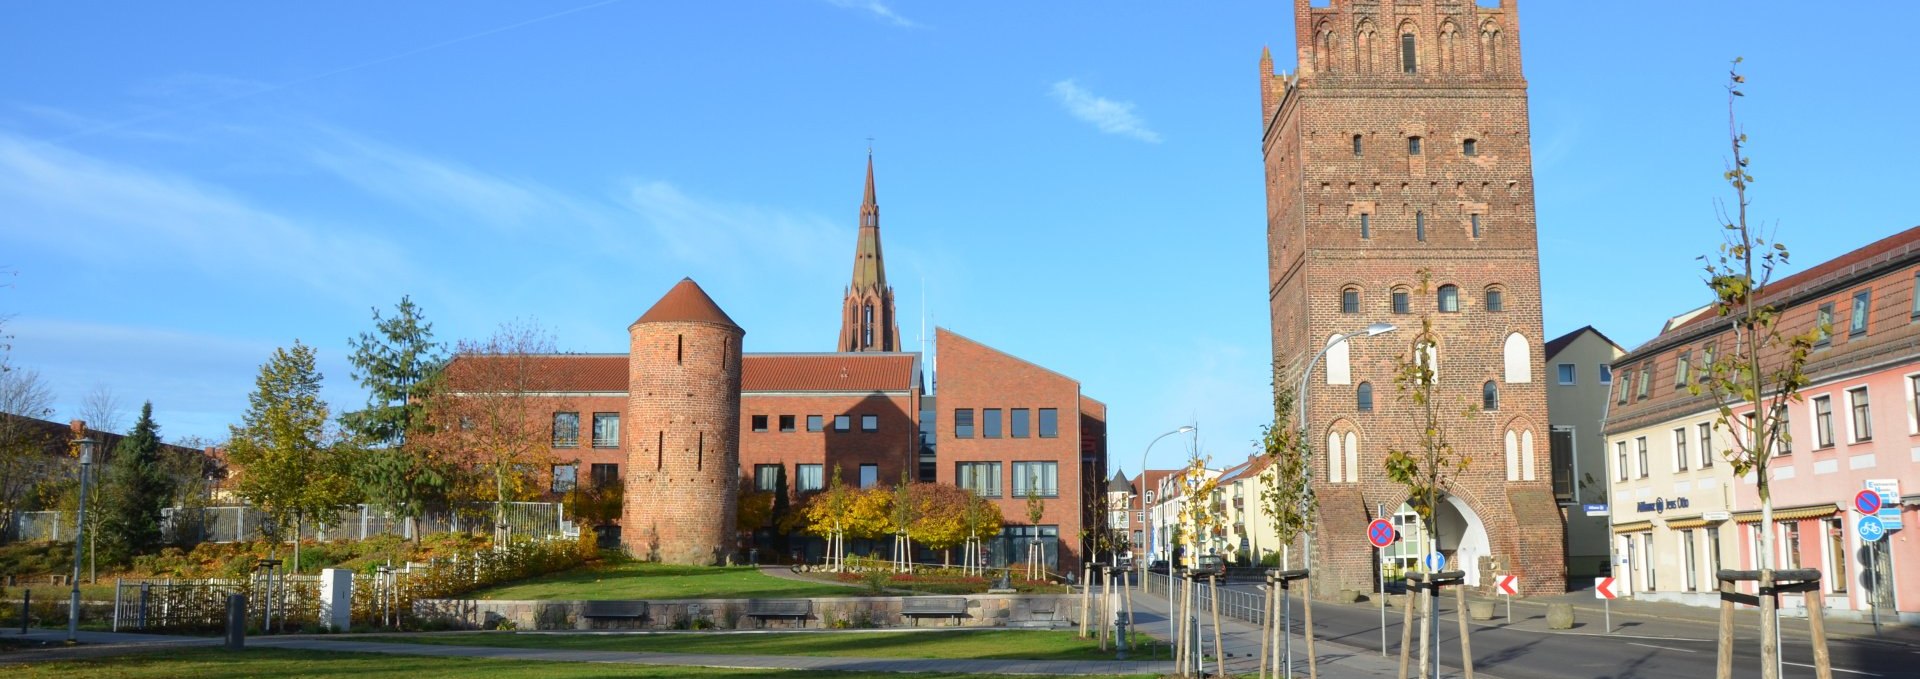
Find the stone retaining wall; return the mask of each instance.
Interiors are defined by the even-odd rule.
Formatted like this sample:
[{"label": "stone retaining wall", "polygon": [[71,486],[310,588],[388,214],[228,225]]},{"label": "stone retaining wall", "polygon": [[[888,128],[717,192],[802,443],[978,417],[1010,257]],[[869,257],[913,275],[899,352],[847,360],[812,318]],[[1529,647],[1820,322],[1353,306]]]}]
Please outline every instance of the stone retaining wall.
[{"label": "stone retaining wall", "polygon": [[648,600],[647,615],[641,619],[591,619],[581,616],[587,602],[568,600],[421,600],[414,603],[414,612],[423,622],[444,624],[459,629],[496,629],[505,623],[522,630],[657,629],[687,629],[692,628],[745,629],[946,626],[977,627],[1065,627],[1076,623],[1080,598],[1071,595],[977,594],[964,596],[967,600],[967,614],[959,618],[907,618],[900,614],[904,597],[864,597],[812,598],[812,612],[809,618],[761,621],[746,615],[749,599],[702,599]]}]

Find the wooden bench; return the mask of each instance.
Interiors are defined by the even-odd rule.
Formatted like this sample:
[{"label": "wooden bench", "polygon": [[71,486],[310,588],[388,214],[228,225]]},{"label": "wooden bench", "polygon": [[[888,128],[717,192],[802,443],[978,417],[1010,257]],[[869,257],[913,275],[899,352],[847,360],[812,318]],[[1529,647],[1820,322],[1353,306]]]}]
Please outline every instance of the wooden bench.
[{"label": "wooden bench", "polygon": [[648,606],[646,601],[628,600],[592,600],[585,601],[581,616],[590,619],[640,619],[646,616]]},{"label": "wooden bench", "polygon": [[765,620],[777,618],[799,619],[803,622],[812,615],[812,601],[805,599],[758,599],[749,601],[746,612],[747,616],[760,620],[764,624]]},{"label": "wooden bench", "polygon": [[901,612],[902,617],[913,619],[916,626],[919,618],[926,617],[945,617],[957,620],[966,615],[968,600],[964,597],[910,597],[903,600]]}]

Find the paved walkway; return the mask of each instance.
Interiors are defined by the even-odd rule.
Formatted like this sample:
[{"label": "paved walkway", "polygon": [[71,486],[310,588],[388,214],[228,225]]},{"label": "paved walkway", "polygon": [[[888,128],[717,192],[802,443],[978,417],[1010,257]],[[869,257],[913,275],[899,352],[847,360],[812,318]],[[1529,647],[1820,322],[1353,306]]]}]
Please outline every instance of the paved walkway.
[{"label": "paved walkway", "polygon": [[249,642],[249,646],[325,651],[565,662],[580,662],[733,668],[884,672],[932,672],[1001,675],[1162,675],[1172,671],[1171,663],[1148,661],[1084,661],[980,659],[914,659],[657,653],[454,646],[356,641],[346,638],[308,638],[296,639],[267,639]]},{"label": "paved walkway", "polygon": [[[1398,677],[1398,656],[1383,657],[1376,651],[1369,651],[1316,638],[1315,647],[1319,677],[1331,679],[1369,679]],[[1223,616],[1221,620],[1221,638],[1227,654],[1228,674],[1252,676],[1258,668],[1261,642],[1259,627]],[[1137,630],[1163,641],[1172,639],[1168,619],[1168,602],[1164,597],[1136,592],[1134,601]],[[1304,678],[1308,671],[1304,637],[1299,632],[1304,628],[1304,619],[1294,619],[1292,633],[1292,647],[1294,655],[1294,676]],[[1209,625],[1203,628],[1204,646],[1211,650],[1213,645],[1213,631]],[[1457,670],[1442,666],[1440,679],[1455,679],[1461,675]],[[1476,678],[1497,679],[1484,672],[1476,671]],[[1209,673],[1214,672],[1215,664],[1210,661],[1206,668]],[[1409,674],[1418,674],[1411,666]]]},{"label": "paved walkway", "polygon": [[[1590,590],[1563,594],[1512,599],[1516,616],[1544,615],[1548,603],[1570,603],[1583,620],[1599,622],[1609,606],[1617,627],[1623,620],[1653,620],[1702,626],[1691,635],[1711,638],[1718,626],[1719,609],[1666,602],[1651,602],[1622,598],[1605,605]],[[1829,614],[1824,621],[1828,637],[1880,641],[1920,647],[1920,626],[1884,624],[1877,630],[1871,623],[1835,619]],[[1782,615],[1782,633],[1790,635],[1811,636],[1806,618]],[[1734,622],[1739,628],[1759,629],[1759,616],[1757,608],[1738,606]],[[1473,600],[1489,600],[1496,603],[1496,620],[1504,616],[1506,599],[1499,597],[1481,597],[1469,596]]]}]

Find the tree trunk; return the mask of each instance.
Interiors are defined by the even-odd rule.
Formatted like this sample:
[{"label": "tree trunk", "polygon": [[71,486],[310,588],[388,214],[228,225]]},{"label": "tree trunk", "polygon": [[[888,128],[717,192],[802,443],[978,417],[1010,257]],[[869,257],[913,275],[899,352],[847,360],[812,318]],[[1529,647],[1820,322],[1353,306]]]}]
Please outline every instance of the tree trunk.
[{"label": "tree trunk", "polygon": [[303,525],[303,517],[301,513],[296,512],[295,517],[295,530],[293,531],[294,555],[292,568],[288,570],[296,575],[299,571],[301,551],[300,535]]}]

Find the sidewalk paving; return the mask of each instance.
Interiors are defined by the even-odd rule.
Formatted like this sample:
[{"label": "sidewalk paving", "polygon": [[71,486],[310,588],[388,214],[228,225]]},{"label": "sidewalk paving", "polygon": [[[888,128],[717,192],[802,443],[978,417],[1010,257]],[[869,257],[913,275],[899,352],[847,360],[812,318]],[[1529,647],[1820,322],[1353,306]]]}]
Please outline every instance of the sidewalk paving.
[{"label": "sidewalk paving", "polygon": [[[1605,604],[1589,591],[1512,599],[1516,617],[1524,618],[1544,614],[1549,603],[1570,603],[1580,620],[1599,621],[1606,615],[1608,606],[1619,627],[1618,619],[1647,620],[1700,626],[1695,636],[1712,640],[1719,622],[1719,609],[1666,602],[1652,602],[1621,598]],[[1848,639],[1920,647],[1920,627],[1884,623],[1877,632],[1871,623],[1828,619],[1823,620],[1828,639]],[[1760,622],[1758,608],[1737,605],[1734,619],[1735,625],[1741,629],[1758,630]],[[1782,634],[1810,637],[1809,621],[1805,618],[1782,615]],[[1496,620],[1503,620],[1506,598],[1469,595],[1469,601],[1492,601],[1495,605]]]},{"label": "sidewalk paving", "polygon": [[[1398,674],[1398,654],[1382,657],[1377,650],[1367,650],[1316,638],[1315,647],[1319,676],[1329,679],[1369,679],[1396,678]],[[1235,676],[1253,676],[1258,670],[1261,641],[1259,627],[1223,615],[1220,619],[1222,643],[1227,653],[1227,672]],[[1134,599],[1136,624],[1135,631],[1147,634],[1164,642],[1172,638],[1168,625],[1169,605],[1167,599],[1155,594],[1136,593]],[[1305,641],[1300,632],[1304,627],[1304,619],[1297,618],[1292,621],[1292,647],[1294,655],[1294,676],[1304,678],[1308,671]],[[1458,669],[1442,665],[1439,679],[1457,679],[1463,675]],[[1203,626],[1204,646],[1210,650],[1213,645],[1213,630],[1208,622]],[[1489,679],[1498,679],[1477,669],[1474,676]],[[1216,664],[1209,660],[1205,669],[1210,673],[1215,671]],[[1408,673],[1417,675],[1417,670],[1411,666]]]}]

